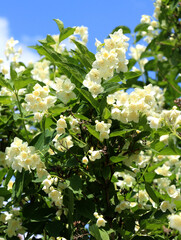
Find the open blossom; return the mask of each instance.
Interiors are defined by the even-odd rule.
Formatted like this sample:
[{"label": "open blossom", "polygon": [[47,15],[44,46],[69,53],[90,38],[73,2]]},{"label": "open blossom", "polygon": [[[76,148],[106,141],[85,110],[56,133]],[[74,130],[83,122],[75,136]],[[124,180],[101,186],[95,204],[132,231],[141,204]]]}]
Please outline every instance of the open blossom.
[{"label": "open blossom", "polygon": [[175,229],[179,231],[181,234],[181,213],[177,214],[179,215],[173,214],[169,216],[168,217],[170,225],[170,227]]},{"label": "open blossom", "polygon": [[94,215],[97,219],[96,225],[99,227],[104,227],[107,222],[103,217],[103,215],[100,215],[96,212],[94,212]]},{"label": "open blossom", "polygon": [[163,201],[160,206],[160,208],[162,212],[166,212],[167,208],[172,214],[174,211],[173,209],[177,206],[175,204],[171,203],[168,201]]},{"label": "open blossom", "polygon": [[123,201],[117,205],[115,209],[116,212],[121,213],[123,210],[131,208],[130,207],[130,203],[127,201]]},{"label": "open blossom", "polygon": [[90,155],[89,156],[90,161],[95,161],[96,159],[100,159],[101,157],[101,151],[100,150],[96,150],[90,149],[89,152]]}]

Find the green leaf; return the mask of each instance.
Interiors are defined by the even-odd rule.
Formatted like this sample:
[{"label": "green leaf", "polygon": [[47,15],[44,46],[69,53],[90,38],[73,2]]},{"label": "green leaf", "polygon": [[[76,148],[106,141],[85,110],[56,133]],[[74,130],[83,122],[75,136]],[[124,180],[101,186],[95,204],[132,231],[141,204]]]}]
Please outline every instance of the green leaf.
[{"label": "green leaf", "polygon": [[24,181],[25,172],[23,168],[22,172],[17,171],[15,177],[16,178],[12,188],[13,190],[12,197],[13,199],[17,199],[19,201],[21,197],[23,191]]},{"label": "green leaf", "polygon": [[136,129],[124,129],[126,130],[118,131],[117,131],[110,133],[110,138],[114,137],[126,135],[125,134],[133,131]]},{"label": "green leaf", "polygon": [[56,115],[59,115],[69,109],[69,106],[65,106],[62,104],[58,104],[53,107],[49,108],[49,112],[50,112]]},{"label": "green leaf", "polygon": [[7,172],[7,168],[4,168],[0,170],[0,183],[1,183],[3,179]]},{"label": "green leaf", "polygon": [[110,156],[110,161],[114,163],[118,163],[126,159],[126,157],[124,156],[112,156],[111,158]]},{"label": "green leaf", "polygon": [[33,220],[40,221],[46,221],[52,216],[55,214],[55,210],[54,208],[50,208],[47,206],[43,205],[43,203],[41,202],[32,202],[25,204],[23,208],[23,217]]},{"label": "green leaf", "polygon": [[93,127],[94,126],[88,125],[84,125],[88,128],[87,129],[91,135],[92,135],[100,141],[99,134]]},{"label": "green leaf", "polygon": [[152,188],[151,188],[150,184],[146,182],[145,185],[146,190],[148,194],[153,201],[159,205],[159,200],[156,195]]},{"label": "green leaf", "polygon": [[36,81],[31,78],[26,79],[20,78],[14,81],[14,86],[16,90],[18,90],[22,88],[27,87],[27,85],[32,83],[35,84],[36,84]]},{"label": "green leaf", "polygon": [[14,81],[17,79],[17,74],[13,67],[13,65],[11,62],[10,71],[11,80]]},{"label": "green leaf", "polygon": [[62,21],[58,19],[53,19],[56,23],[59,29],[60,33],[63,31],[64,27],[64,25]]},{"label": "green leaf", "polygon": [[101,239],[106,240],[110,240],[108,233],[103,229],[99,229],[100,235],[101,235]]},{"label": "green leaf", "polygon": [[102,118],[106,120],[110,118],[111,114],[111,113],[107,107],[105,107],[102,114]]},{"label": "green leaf", "polygon": [[119,25],[121,26],[117,26],[116,29],[115,27],[111,33],[112,34],[120,29],[124,30],[123,31],[123,34],[130,34],[131,32],[131,31],[127,26]]},{"label": "green leaf", "polygon": [[38,150],[41,150],[49,148],[49,145],[53,137],[54,132],[53,132],[48,129],[46,129],[45,132],[43,132],[34,137],[32,141],[30,142],[30,146],[36,146],[34,147]]},{"label": "green leaf", "polygon": [[149,24],[145,23],[142,23],[138,24],[134,30],[134,32],[143,31],[147,31],[147,29],[149,26]]},{"label": "green leaf", "polygon": [[10,190],[9,192],[6,188],[2,187],[0,187],[0,196],[4,197],[6,201],[7,200],[11,197],[11,195]]},{"label": "green leaf", "polygon": [[95,237],[96,240],[102,240],[99,229],[95,224],[90,226],[89,227],[89,231],[92,236]]},{"label": "green leaf", "polygon": [[12,104],[12,102],[11,97],[7,96],[0,96],[0,104],[9,105],[7,104]]},{"label": "green leaf", "polygon": [[84,98],[85,99],[97,110],[99,110],[98,106],[98,102],[92,97],[91,93],[83,89],[77,88],[77,89],[79,92]]},{"label": "green leaf", "polygon": [[9,168],[8,172],[4,181],[3,184],[4,187],[8,187],[7,186],[12,177],[14,173],[13,169],[11,168]]},{"label": "green leaf", "polygon": [[67,38],[73,34],[75,30],[75,28],[71,28],[69,27],[67,28],[62,30],[59,37],[59,42],[60,42]]},{"label": "green leaf", "polygon": [[53,221],[49,222],[51,221],[49,221],[46,223],[45,228],[47,231],[49,235],[49,236],[57,238],[57,237],[61,236],[61,231],[62,233],[63,227],[64,227],[62,222],[57,220]]},{"label": "green leaf", "polygon": [[94,220],[95,218],[93,214],[95,212],[95,208],[94,203],[91,198],[91,201],[90,199],[86,199],[86,200],[83,199],[79,201],[78,202],[76,206],[76,209],[80,215],[90,220]]},{"label": "green leaf", "polygon": [[0,86],[5,87],[10,90],[13,91],[13,89],[11,85],[4,79],[3,78],[1,79],[0,77]]},{"label": "green leaf", "polygon": [[85,116],[78,113],[79,114],[75,113],[74,112],[74,116],[75,118],[87,121],[91,120],[90,119],[86,117]]},{"label": "green leaf", "polygon": [[143,74],[139,71],[134,71],[136,72],[129,71],[131,72],[124,73],[125,79],[129,80],[128,79],[136,78],[142,75]]},{"label": "green leaf", "polygon": [[73,191],[78,191],[82,189],[82,181],[80,177],[81,176],[75,175],[74,175],[69,179],[68,179],[70,182],[70,187],[71,187]]}]

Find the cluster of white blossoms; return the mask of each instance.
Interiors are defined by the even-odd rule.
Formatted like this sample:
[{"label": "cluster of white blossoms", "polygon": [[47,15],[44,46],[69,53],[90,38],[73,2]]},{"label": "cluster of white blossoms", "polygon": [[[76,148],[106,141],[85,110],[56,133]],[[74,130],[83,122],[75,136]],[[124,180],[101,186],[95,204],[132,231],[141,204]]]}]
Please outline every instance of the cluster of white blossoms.
[{"label": "cluster of white blossoms", "polygon": [[18,40],[14,40],[14,38],[11,38],[6,42],[5,55],[7,58],[8,60],[9,58],[12,54],[12,61],[15,62],[19,59],[22,53],[22,49],[20,46],[17,51],[15,48],[15,45],[19,43],[19,41]]},{"label": "cluster of white blossoms", "polygon": [[[84,45],[86,45],[88,41],[88,28],[84,26],[79,26],[75,27],[74,35],[71,35],[69,38],[71,41],[72,39],[80,42]],[[80,35],[80,39],[79,39],[77,35]]]},{"label": "cluster of white blossoms", "polygon": [[72,91],[75,89],[75,84],[73,84],[69,78],[66,77],[68,76],[62,75],[60,77],[56,77],[55,79],[55,83],[52,84],[52,88],[56,90],[56,94],[58,99],[59,99],[65,104],[66,104],[72,99],[76,98],[76,94]]},{"label": "cluster of white blossoms", "polygon": [[33,70],[31,72],[33,79],[40,81],[46,84],[46,85],[50,85],[51,81],[49,75],[50,74],[49,67],[50,63],[49,61],[44,59],[45,60],[39,61],[34,63]]},{"label": "cluster of white blossoms", "polygon": [[96,125],[95,127],[96,131],[98,131],[100,133],[100,137],[99,135],[101,141],[103,141],[105,139],[109,139],[110,128],[111,126],[111,121],[107,123],[106,123],[103,121],[99,122],[98,120],[95,121]]},{"label": "cluster of white blossoms", "polygon": [[27,103],[25,104],[26,110],[34,113],[34,119],[38,121],[40,121],[42,118],[44,114],[48,109],[49,108],[53,106],[56,101],[57,100],[55,96],[48,95],[50,91],[48,86],[41,86],[37,83],[33,88],[34,90],[32,93],[28,94],[25,95],[25,100]]},{"label": "cluster of white blossoms", "polygon": [[19,234],[24,234],[26,231],[25,227],[22,226],[22,221],[20,217],[19,216],[20,214],[18,210],[11,210],[10,213],[6,212],[1,213],[0,216],[0,222],[1,222],[6,225],[6,229],[4,231],[6,235],[10,238]]},{"label": "cluster of white blossoms", "polygon": [[162,0],[156,0],[154,4],[155,8],[154,12],[154,16],[157,20],[159,16],[161,12],[161,10]]},{"label": "cluster of white blossoms", "polygon": [[[56,206],[60,209],[62,208],[63,204],[63,199],[62,190],[58,185],[58,178],[56,177],[51,177],[49,174],[46,179],[42,182],[43,188],[42,188],[48,195]],[[61,184],[61,188],[63,185],[65,189],[66,186],[62,184]],[[54,187],[55,185],[56,187],[56,188]]]},{"label": "cluster of white blossoms", "polygon": [[139,119],[140,113],[145,114],[150,122],[150,126],[156,128],[152,123],[153,118],[155,118],[151,116],[160,116],[160,112],[161,112],[164,101],[163,91],[158,87],[157,86],[153,86],[150,84],[144,87],[144,89],[136,88],[135,89],[135,90],[129,94],[123,91],[118,91],[113,94],[107,96],[107,103],[113,106],[111,110],[111,115],[112,119],[115,119],[124,123],[127,123],[131,121],[138,123]]},{"label": "cluster of white blossoms", "polygon": [[[127,67],[128,61],[126,58],[126,52],[128,47],[128,43],[126,42],[130,39],[123,34],[122,29],[120,29],[116,32],[113,33],[115,34],[109,34],[110,38],[104,40],[104,44],[100,44],[102,43],[98,41],[96,41],[96,45],[99,49],[95,56],[96,60],[93,63],[91,71],[87,74],[84,81],[83,80],[83,85],[88,88],[94,98],[99,94],[103,92],[104,89],[101,85],[102,79],[106,80],[110,79],[114,74],[115,69],[117,73],[121,72],[125,72],[127,71]],[[100,46],[104,45],[104,47]]]},{"label": "cluster of white blossoms", "polygon": [[42,168],[41,165],[43,164],[39,156],[36,152],[35,147],[31,146],[30,145],[29,147],[27,142],[24,142],[20,139],[16,137],[15,137],[13,142],[11,143],[10,147],[7,147],[5,151],[5,156],[6,164],[13,169],[18,171],[21,172],[23,168],[30,171],[33,170],[40,168]]},{"label": "cluster of white blossoms", "polygon": [[96,212],[94,212],[95,219],[96,217],[97,219],[96,225],[99,227],[105,227],[105,225],[107,222],[103,217],[103,215],[100,215]]}]

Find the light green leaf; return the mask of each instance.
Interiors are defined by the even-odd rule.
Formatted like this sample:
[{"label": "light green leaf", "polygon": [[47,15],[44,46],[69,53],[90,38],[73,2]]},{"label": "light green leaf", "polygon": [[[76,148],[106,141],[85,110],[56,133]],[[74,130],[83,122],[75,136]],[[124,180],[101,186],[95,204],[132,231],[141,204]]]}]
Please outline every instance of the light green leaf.
[{"label": "light green leaf", "polygon": [[0,104],[4,104],[7,105],[12,103],[11,97],[7,96],[0,96]]},{"label": "light green leaf", "polygon": [[58,19],[53,19],[56,23],[59,29],[60,33],[63,31],[64,27],[64,25],[62,21]]},{"label": "light green leaf", "polygon": [[105,107],[102,114],[102,118],[106,120],[110,118],[111,114],[111,113],[107,107]]},{"label": "light green leaf", "polygon": [[69,27],[67,28],[62,30],[59,37],[59,42],[60,42],[67,38],[73,34],[75,30],[75,28],[71,28]]}]

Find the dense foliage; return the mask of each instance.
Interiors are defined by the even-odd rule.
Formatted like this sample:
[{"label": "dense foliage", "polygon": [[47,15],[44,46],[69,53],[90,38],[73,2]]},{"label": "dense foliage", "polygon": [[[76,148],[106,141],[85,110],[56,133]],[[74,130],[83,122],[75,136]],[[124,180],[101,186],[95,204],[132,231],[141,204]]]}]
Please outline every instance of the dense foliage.
[{"label": "dense foliage", "polygon": [[[181,240],[181,176],[181,102],[180,98],[181,90],[181,3],[177,0],[157,0],[153,17],[142,15],[140,24],[136,26],[132,36],[129,27],[117,26],[102,43],[96,39],[97,53],[94,54],[87,49],[88,32],[86,27],[65,28],[61,20],[55,19],[60,35],[49,35],[37,45],[32,47],[40,54],[40,61],[26,65],[18,60],[22,51],[14,46],[19,42],[11,38],[6,44],[5,55],[11,62],[8,70],[0,58],[0,155],[0,239],[31,239],[58,240],[62,239],[131,240],[157,240],[168,239]],[[134,35],[134,46],[130,47],[129,59],[127,60],[128,40]],[[71,42],[71,47],[66,47],[67,39]]]}]

